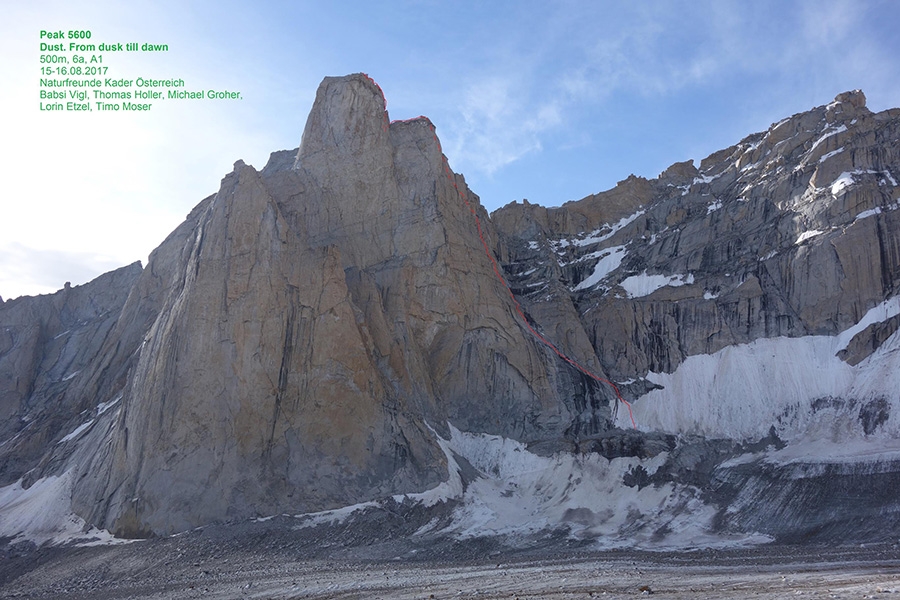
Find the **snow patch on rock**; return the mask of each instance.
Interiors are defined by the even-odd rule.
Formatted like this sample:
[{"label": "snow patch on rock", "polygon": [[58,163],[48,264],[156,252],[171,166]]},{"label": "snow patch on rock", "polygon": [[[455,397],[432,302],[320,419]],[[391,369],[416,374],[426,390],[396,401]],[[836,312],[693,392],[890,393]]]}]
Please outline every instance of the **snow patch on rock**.
[{"label": "snow patch on rock", "polygon": [[854,220],[857,221],[873,216],[883,213],[880,207],[875,207],[875,208],[860,212],[861,213],[857,214]]},{"label": "snow patch on rock", "polygon": [[847,131],[846,125],[840,125],[840,126],[830,131],[826,131],[826,133],[816,140],[810,149],[810,153],[814,151],[818,146],[828,138],[843,132]]},{"label": "snow patch on rock", "polygon": [[590,288],[598,283],[613,271],[619,267],[627,254],[625,246],[615,246],[604,250],[591,275],[586,278],[573,288],[573,291],[578,291]]},{"label": "snow patch on rock", "polygon": [[806,231],[801,233],[795,242],[795,245],[798,245],[807,240],[811,238],[825,233],[824,231],[818,230],[812,230]]},{"label": "snow patch on rock", "polygon": [[882,186],[889,184],[893,187],[897,187],[897,182],[889,170],[881,171],[866,169],[858,169],[848,172],[842,172],[830,186],[831,194],[836,197],[848,188],[856,183],[855,176],[868,174],[875,175],[879,178],[878,185]]},{"label": "snow patch on rock", "polygon": [[820,158],[818,162],[821,163],[825,162],[828,159],[844,151],[844,147],[842,147],[838,149],[828,153],[824,155]]},{"label": "snow patch on rock", "polygon": [[665,286],[676,287],[691,284],[694,282],[693,274],[682,275],[678,274],[674,275],[648,275],[646,270],[640,274],[628,277],[619,284],[626,292],[629,298],[634,298],[646,296]]},{"label": "snow patch on rock", "polygon": [[94,419],[92,419],[80,425],[74,430],[62,438],[57,444],[61,444],[72,440],[78,437],[86,430],[92,426],[94,422]]},{"label": "snow patch on rock", "polygon": [[50,476],[38,480],[25,490],[22,485],[22,480],[0,488],[0,537],[10,537],[16,542],[28,541],[40,545],[46,543],[56,544],[73,543],[80,545],[94,545],[100,543],[124,543],[131,540],[118,540],[107,532],[92,527],[88,528],[85,521],[71,511],[72,470],[58,476]]},{"label": "snow patch on rock", "polygon": [[854,336],[868,327],[873,324],[883,322],[899,314],[900,314],[900,296],[895,296],[868,310],[859,322],[840,333],[837,337],[836,346],[836,352],[845,349]]},{"label": "snow patch on rock", "polygon": [[850,172],[842,172],[835,181],[831,184],[831,194],[836,197],[848,187],[854,184],[853,174]]},{"label": "snow patch on rock", "polygon": [[[336,509],[312,513],[299,514],[294,516],[303,521],[295,528],[300,529],[325,525],[332,525],[341,523],[358,512],[370,508],[376,508],[380,505],[374,501],[370,501],[343,507]],[[274,518],[275,515],[263,518],[268,519]]]},{"label": "snow patch on rock", "polygon": [[553,244],[557,249],[566,247],[570,245],[579,246],[585,246],[606,241],[619,231],[645,213],[645,209],[641,209],[632,214],[621,219],[613,225],[606,225],[588,234],[585,238],[573,240],[559,240]]},{"label": "snow patch on rock", "polygon": [[116,404],[122,399],[123,395],[124,394],[120,393],[113,399],[108,402],[98,404],[97,409],[97,414],[101,415],[107,411],[110,408]]}]

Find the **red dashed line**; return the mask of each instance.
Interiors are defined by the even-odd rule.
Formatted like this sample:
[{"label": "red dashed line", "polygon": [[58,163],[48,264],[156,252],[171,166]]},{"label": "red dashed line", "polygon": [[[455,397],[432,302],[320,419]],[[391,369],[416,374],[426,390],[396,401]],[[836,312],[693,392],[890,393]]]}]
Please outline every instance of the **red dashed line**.
[{"label": "red dashed line", "polygon": [[495,274],[507,291],[521,320],[533,335],[557,354],[560,358],[585,375],[596,381],[611,386],[619,401],[627,407],[633,427],[637,429],[630,403],[623,398],[617,386],[612,382],[596,375],[563,353],[551,342],[545,338],[532,327],[518,301],[501,273],[500,269],[484,237],[479,217],[465,196],[459,189],[445,157],[444,164],[445,171],[451,183],[466,206],[474,217],[477,230],[484,249],[492,265]]},{"label": "red dashed line", "polygon": [[383,106],[386,111],[387,108],[387,103],[386,96],[383,91],[379,84],[371,77],[365,73],[361,74],[372,83],[378,90],[383,100]]},{"label": "red dashed line", "polygon": [[431,123],[429,119],[423,115],[412,118],[400,120],[395,120],[391,121],[391,124],[398,123],[407,123],[416,121],[420,120],[424,120],[429,123]]},{"label": "red dashed line", "polygon": [[[551,342],[545,338],[532,327],[518,301],[502,274],[500,269],[484,237],[480,220],[475,209],[471,205],[464,194],[459,189],[449,165],[444,157],[444,167],[446,175],[461,199],[474,217],[478,234],[484,249],[492,265],[494,273],[507,291],[520,318],[527,328],[536,338],[547,346],[560,358],[583,374],[596,381],[611,386],[619,401],[627,407],[633,427],[637,429],[632,410],[631,404],[623,398],[617,386],[612,382],[596,375],[563,353]],[[387,111],[387,101],[379,85],[368,75],[364,74],[378,89],[382,96],[385,110],[384,117],[384,128],[388,127],[390,123]],[[440,149],[440,142],[436,135],[434,126],[427,117],[421,116],[414,119],[393,122],[405,122],[423,119],[427,122]]]},{"label": "red dashed line", "polygon": [[382,89],[378,83],[366,73],[361,74],[372,83],[378,90],[383,102],[383,117],[382,128],[385,133],[389,130],[389,118],[387,108],[387,100],[385,95]]}]

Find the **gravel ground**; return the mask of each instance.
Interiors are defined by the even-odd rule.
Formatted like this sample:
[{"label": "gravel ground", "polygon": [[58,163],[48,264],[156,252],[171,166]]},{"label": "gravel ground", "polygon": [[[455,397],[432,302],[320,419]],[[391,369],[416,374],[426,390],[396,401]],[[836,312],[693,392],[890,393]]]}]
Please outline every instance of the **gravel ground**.
[{"label": "gravel ground", "polygon": [[650,595],[661,598],[795,598],[802,595],[819,598],[900,598],[900,549],[895,545],[820,547],[776,545],[737,550],[700,550],[677,552],[595,551],[585,542],[573,542],[558,532],[517,540],[515,548],[496,539],[474,539],[463,542],[439,537],[413,540],[400,531],[362,526],[360,522],[328,527],[296,529],[296,519],[278,518],[264,522],[208,527],[180,535],[111,546],[38,548],[28,544],[5,545],[0,552],[0,598],[57,598],[70,600],[171,599],[299,599],[304,598],[385,599],[476,598],[533,599],[618,598]]}]

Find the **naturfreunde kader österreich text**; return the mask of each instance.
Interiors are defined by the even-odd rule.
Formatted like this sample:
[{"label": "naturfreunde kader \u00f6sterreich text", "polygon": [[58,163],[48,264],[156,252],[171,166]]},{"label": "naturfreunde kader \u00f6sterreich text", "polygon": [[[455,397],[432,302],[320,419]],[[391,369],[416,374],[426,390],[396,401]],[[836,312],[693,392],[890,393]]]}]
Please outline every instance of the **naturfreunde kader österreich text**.
[{"label": "naturfreunde kader \u00f6sterreich text", "polygon": [[168,44],[136,41],[121,42],[96,39],[91,30],[57,30],[39,30],[40,55],[39,110],[51,112],[64,111],[105,112],[149,111],[161,102],[175,100],[203,101],[208,100],[243,100],[241,91],[209,89],[189,89],[183,77],[161,77],[149,71],[135,76],[118,67],[116,59],[125,54],[168,53],[170,49]]}]

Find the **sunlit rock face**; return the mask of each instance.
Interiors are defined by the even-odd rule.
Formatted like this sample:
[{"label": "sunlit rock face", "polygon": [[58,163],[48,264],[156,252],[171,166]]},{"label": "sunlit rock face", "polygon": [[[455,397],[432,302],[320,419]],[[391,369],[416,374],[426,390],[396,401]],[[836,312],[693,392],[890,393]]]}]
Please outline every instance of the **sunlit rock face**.
[{"label": "sunlit rock face", "polygon": [[[586,394],[583,378],[564,366],[519,322],[512,300],[483,246],[499,245],[488,216],[461,176],[451,172],[431,122],[424,118],[390,124],[380,88],[365,75],[352,75],[323,81],[297,151],[276,153],[261,172],[239,160],[216,194],[204,200],[152,256],[109,312],[109,356],[85,365],[85,378],[112,359],[122,375],[85,406],[96,421],[52,451],[53,461],[37,464],[36,476],[45,474],[44,463],[75,470],[72,507],[90,522],[126,536],[171,533],[214,521],[321,510],[431,488],[447,477],[447,462],[435,436],[448,433],[448,424],[525,439],[562,438]],[[608,390],[593,389],[596,428],[610,426]],[[43,432],[51,444],[66,437],[76,419]],[[17,401],[21,407],[26,384],[16,384]],[[593,356],[585,335],[578,351]]]},{"label": "sunlit rock face", "polygon": [[[426,117],[391,123],[380,87],[363,74],[323,80],[297,150],[275,152],[262,170],[240,162],[153,253],[145,269],[135,264],[57,294],[0,303],[0,504],[0,535],[15,535],[14,504],[38,481],[84,522],[127,536],[168,534],[215,522],[318,511],[398,496],[459,501],[445,535],[516,535],[535,524],[622,544],[679,545],[702,539],[835,539],[889,537],[897,530],[890,518],[883,529],[857,526],[867,519],[899,512],[890,490],[898,478],[900,441],[900,110],[870,113],[861,91],[842,93],[830,104],[790,117],[700,161],[675,163],[654,180],[630,176],[611,190],[553,208],[513,202],[489,216],[443,154],[434,126]],[[837,501],[834,494],[851,488],[855,501]],[[766,498],[782,498],[779,511],[766,510]],[[508,517],[525,506],[530,518]]]}]

